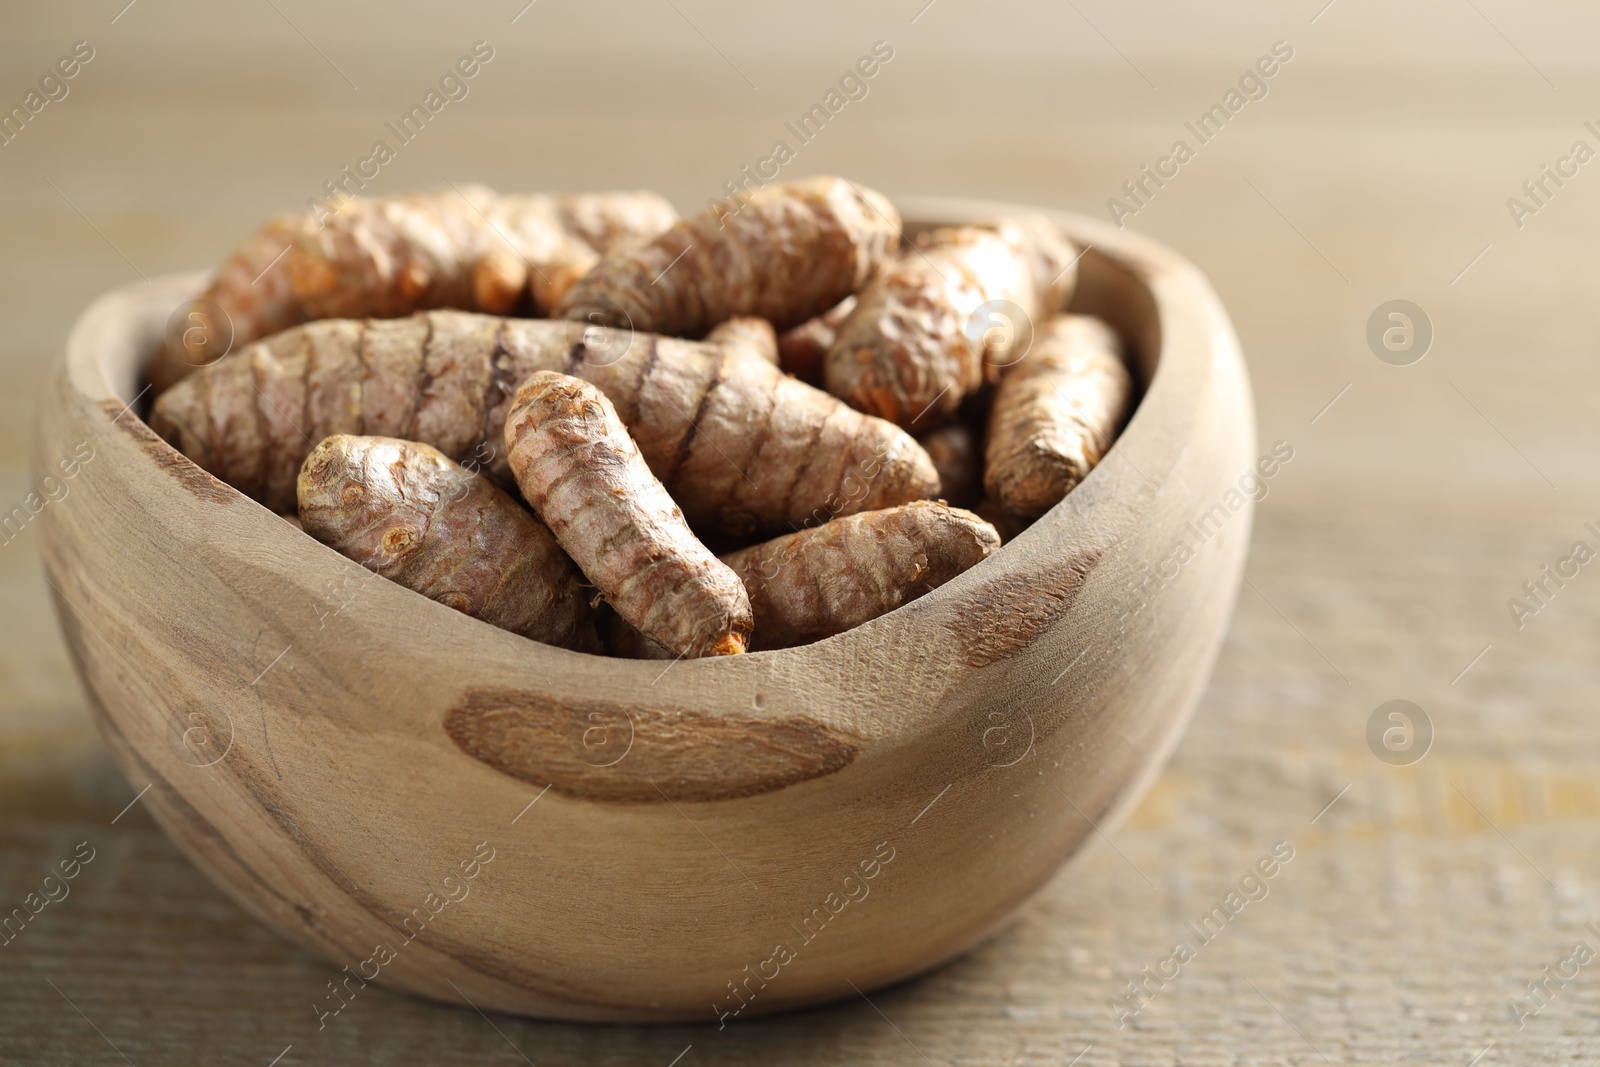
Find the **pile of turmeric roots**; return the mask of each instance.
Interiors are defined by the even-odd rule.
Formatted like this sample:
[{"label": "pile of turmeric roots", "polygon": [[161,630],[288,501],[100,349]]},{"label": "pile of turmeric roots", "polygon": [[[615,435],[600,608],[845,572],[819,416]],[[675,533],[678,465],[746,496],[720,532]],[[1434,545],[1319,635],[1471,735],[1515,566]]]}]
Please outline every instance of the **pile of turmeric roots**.
[{"label": "pile of turmeric roots", "polygon": [[837,176],[763,186],[728,208],[681,220],[666,201],[650,193],[501,196],[479,186],[348,202],[332,219],[273,218],[221,267],[203,298],[231,324],[232,350],[209,364],[204,351],[169,343],[152,362],[152,427],[197,464],[374,572],[488,623],[563,648],[641,658],[721,655],[799,645],[844,631],[911,601],[974,565],[1062,499],[1103,456],[1128,416],[1135,388],[1118,339],[1099,319],[1067,313],[1080,252],[1046,219],[1024,216],[925,232],[906,243],[898,213],[884,196]]}]

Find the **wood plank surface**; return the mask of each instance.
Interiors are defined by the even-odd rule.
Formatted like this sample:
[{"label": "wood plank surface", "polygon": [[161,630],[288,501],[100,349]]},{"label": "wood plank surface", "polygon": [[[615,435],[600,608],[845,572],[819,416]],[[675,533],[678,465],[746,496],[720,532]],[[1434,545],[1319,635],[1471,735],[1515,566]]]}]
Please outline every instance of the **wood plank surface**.
[{"label": "wood plank surface", "polygon": [[[1571,7],[1421,4],[1402,14],[1363,0],[1285,5],[1003,7],[907,4],[863,14],[838,5],[778,16],[698,4],[576,12],[547,4],[468,4],[446,16],[414,6],[329,13],[297,0],[225,16],[190,4],[116,3],[8,15],[0,102],[13,101],[79,38],[97,50],[70,90],[0,152],[0,511],[25,496],[31,403],[76,311],[109,286],[214,262],[261,217],[311,197],[476,38],[498,48],[472,90],[381,174],[374,191],[475,179],[508,189],[652,186],[692,210],[755,159],[877,39],[893,41],[897,56],[797,159],[794,173],[840,171],[894,194],[950,192],[1098,213],[1280,38],[1296,57],[1130,221],[1206,269],[1235,318],[1255,383],[1261,440],[1295,449],[1260,505],[1247,584],[1212,684],[1170,766],[1135,812],[991,943],[922,980],[817,1011],[727,1026],[624,1028],[549,1024],[435,1006],[368,988],[320,1030],[315,1010],[335,973],[279,940],[212,888],[152,825],[95,734],[56,630],[31,528],[0,547],[0,912],[19,905],[83,841],[95,857],[0,953],[0,1061],[21,1064],[519,1063],[572,1064],[1114,1064],[1118,1065],[1588,1063],[1600,1038],[1600,996],[1587,966],[1519,1024],[1509,1006],[1584,943],[1600,954],[1600,747],[1595,711],[1600,582],[1585,565],[1518,628],[1506,604],[1600,525],[1600,365],[1594,357],[1600,178],[1585,165],[1517,227],[1505,202],[1590,132],[1600,81],[1583,50],[1595,16]],[[1397,297],[1422,305],[1436,333],[1426,358],[1403,368],[1378,361],[1363,336],[1373,310]],[[1435,732],[1430,752],[1411,767],[1389,767],[1367,746],[1368,717],[1396,697],[1421,705]],[[1280,839],[1295,855],[1209,944],[1190,931]],[[1195,953],[1121,1029],[1111,1002],[1184,939]],[[519,847],[540,847],[531,817]]]}]

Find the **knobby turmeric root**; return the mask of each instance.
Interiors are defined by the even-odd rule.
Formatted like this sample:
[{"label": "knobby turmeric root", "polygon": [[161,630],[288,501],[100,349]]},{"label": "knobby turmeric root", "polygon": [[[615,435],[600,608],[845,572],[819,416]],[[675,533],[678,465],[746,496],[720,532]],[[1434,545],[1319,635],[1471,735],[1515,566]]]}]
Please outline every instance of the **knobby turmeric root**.
[{"label": "knobby turmeric root", "polygon": [[736,575],[697,540],[664,487],[651,472],[608,398],[592,385],[564,374],[543,371],[533,374],[518,389],[505,423],[505,440],[512,470],[524,497],[613,608],[627,622],[674,653],[689,657],[743,653],[752,627],[750,599]]},{"label": "knobby turmeric root", "polygon": [[1063,307],[1075,283],[1075,250],[1049,221],[1030,217],[1003,222],[993,229],[970,226],[932,230],[880,272],[860,294],[856,307],[841,325],[825,360],[824,379],[827,390],[857,408],[915,430],[935,428],[954,414],[963,399],[1027,349],[1034,323]]},{"label": "knobby turmeric root", "polygon": [[305,531],[376,573],[475,618],[535,640],[583,651],[598,650],[595,625],[579,571],[548,529],[519,504],[482,477],[459,466],[428,445],[390,438],[337,435],[324,439],[308,456],[298,478],[299,513]]},{"label": "knobby turmeric root", "polygon": [[151,427],[201,467],[276,511],[293,510],[298,467],[316,442],[331,434],[381,435],[421,441],[508,487],[513,484],[503,451],[502,429],[516,386],[536,371],[558,369],[602,388],[616,407],[657,477],[667,485],[692,523],[743,537],[938,495],[938,477],[926,453],[906,433],[787,376],[766,361],[718,345],[615,331],[575,322],[498,318],[451,311],[431,311],[404,319],[309,322],[234,353],[183,381],[155,401]]},{"label": "knobby turmeric root", "polygon": [[1036,518],[1062,499],[1096,465],[1114,441],[1131,407],[1133,383],[1115,334],[1103,321],[1087,316],[1067,314],[1049,319],[1041,328],[1027,357],[1006,371],[996,391],[989,423],[985,460],[985,489],[1002,507],[1023,518]]},{"label": "knobby turmeric root", "polygon": [[569,319],[682,337],[699,337],[727,318],[750,315],[768,319],[780,332],[820,314],[860,288],[896,247],[900,229],[899,214],[882,195],[837,177],[820,177],[760,188],[745,199],[737,212],[707,212],[680,222],[640,248],[609,253],[567,293],[556,313]]},{"label": "knobby turmeric root", "polygon": [[939,502],[923,501],[902,506],[849,516],[722,556],[723,561],[737,573],[748,591],[755,621],[752,651],[806,644],[848,630],[920,597],[983,559],[1001,543],[995,530],[976,515]]},{"label": "knobby turmeric root", "polygon": [[[318,223],[306,214],[282,215],[270,221],[229,259],[204,295],[231,317],[236,346],[311,319],[404,316],[421,309],[447,307],[504,314],[518,307],[530,291],[534,311],[545,314],[604,253],[631,247],[656,236],[677,220],[676,212],[663,198],[646,192],[617,192],[555,197],[541,194],[502,196],[483,186],[472,185],[404,195],[349,199],[337,214]],[[186,375],[193,367],[178,353],[162,351],[151,366],[151,379],[158,393]]]},{"label": "knobby turmeric root", "polygon": [[857,298],[852,294],[824,313],[785,331],[777,337],[778,360],[780,368],[804,382],[818,386],[822,386],[825,357],[836,337],[839,326],[856,306]]}]

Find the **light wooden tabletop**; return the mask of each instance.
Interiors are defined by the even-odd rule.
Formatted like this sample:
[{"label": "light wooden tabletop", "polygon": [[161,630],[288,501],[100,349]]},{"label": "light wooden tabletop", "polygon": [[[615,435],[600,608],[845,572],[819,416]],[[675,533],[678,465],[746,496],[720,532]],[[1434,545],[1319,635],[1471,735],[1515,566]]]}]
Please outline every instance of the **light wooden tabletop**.
[{"label": "light wooden tabletop", "polygon": [[[865,15],[842,3],[760,15],[704,3],[593,9],[478,2],[444,16],[416,4],[333,12],[286,0],[223,16],[197,4],[119,1],[7,16],[0,99],[9,108],[81,39],[95,56],[0,152],[0,511],[26,496],[30,407],[76,312],[105,288],[215,262],[262,217],[311,197],[477,39],[492,42],[496,58],[373,183],[374,192],[476,179],[506,189],[653,186],[691,210],[764,154],[875,40],[891,42],[895,58],[796,156],[793,173],[841,172],[888,192],[980,195],[1106,215],[1106,201],[1184,138],[1195,151],[1128,221],[1184,252],[1207,272],[1233,314],[1253,373],[1262,446],[1284,440],[1294,452],[1260,507],[1246,585],[1215,676],[1171,765],[1138,808],[995,940],[925,979],[821,1010],[727,1027],[618,1028],[548,1024],[435,1006],[370,988],[321,1031],[314,1009],[334,973],[259,926],[204,880],[155,828],[95,734],[53,621],[31,528],[0,548],[0,913],[19,905],[81,841],[94,858],[0,954],[0,1061],[22,1064],[600,1063],[633,1064],[1463,1064],[1588,1062],[1600,1046],[1600,996],[1578,944],[1600,957],[1600,723],[1595,716],[1600,580],[1587,565],[1549,582],[1579,541],[1600,552],[1600,377],[1596,355],[1600,166],[1576,160],[1575,141],[1600,151],[1600,81],[1586,54],[1597,18],[1570,5],[1534,13],[1485,0],[1393,11],[1373,0],[1277,4],[1003,7],[917,0]],[[1434,334],[1425,358],[1406,366],[1381,361],[1367,342],[1368,319],[1393,299],[1420,306]],[[1415,702],[1431,725],[1431,749],[1409,767],[1385,763],[1366,739],[1374,711],[1395,698]],[[1279,840],[1294,859],[1207,944],[1191,930]],[[1187,129],[1279,40],[1294,54],[1205,144]],[[1121,1026],[1113,1000],[1170,963],[1176,941],[1194,951]]]}]

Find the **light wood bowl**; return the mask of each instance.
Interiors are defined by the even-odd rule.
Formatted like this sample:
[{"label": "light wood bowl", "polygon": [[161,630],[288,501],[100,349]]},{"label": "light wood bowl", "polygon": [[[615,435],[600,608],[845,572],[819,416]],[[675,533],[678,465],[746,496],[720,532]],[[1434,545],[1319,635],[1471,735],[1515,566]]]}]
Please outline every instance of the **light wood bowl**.
[{"label": "light wood bowl", "polygon": [[[1056,215],[1067,234],[1087,246],[1073,308],[1106,317],[1129,341],[1146,393],[1114,449],[1070,497],[989,559],[924,598],[852,631],[803,648],[674,664],[596,658],[518,639],[366,572],[195,466],[156,437],[128,406],[171,311],[201,287],[200,275],[165,278],[103,296],[76,323],[35,425],[35,486],[85,443],[95,454],[36,519],[61,625],[103,732],[142,804],[205,873],[263,921],[358,979],[479,1008],[574,1020],[713,1020],[742,1006],[740,1018],[866,991],[939,965],[992,933],[1097,833],[1110,830],[1166,758],[1207,677],[1232,610],[1250,532],[1248,502],[1202,546],[1191,528],[1255,463],[1252,404],[1236,339],[1219,301],[1195,267],[1152,242],[1081,217]],[[1015,207],[932,199],[902,205],[913,226],[985,220]],[[1192,562],[1170,563],[1180,541],[1199,548]],[[330,1011],[340,1003],[320,987],[306,992]]]}]

